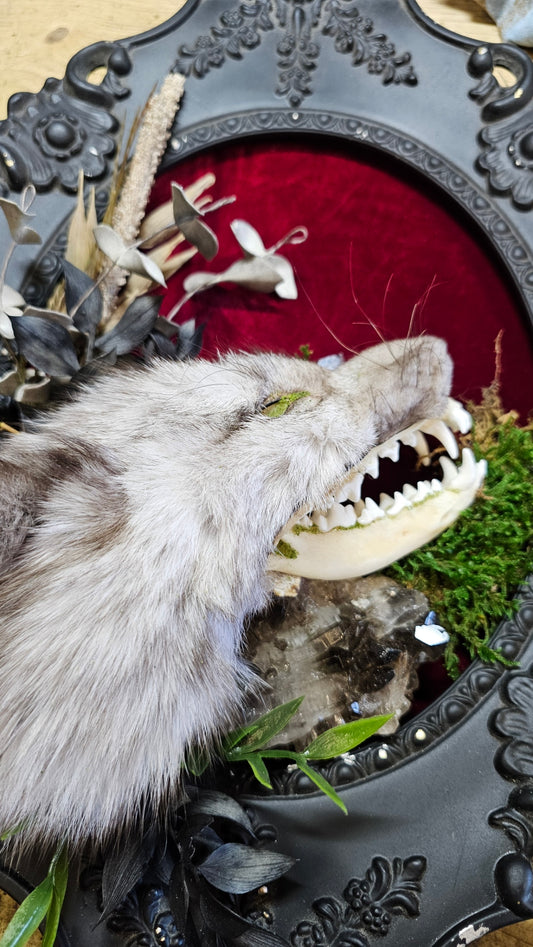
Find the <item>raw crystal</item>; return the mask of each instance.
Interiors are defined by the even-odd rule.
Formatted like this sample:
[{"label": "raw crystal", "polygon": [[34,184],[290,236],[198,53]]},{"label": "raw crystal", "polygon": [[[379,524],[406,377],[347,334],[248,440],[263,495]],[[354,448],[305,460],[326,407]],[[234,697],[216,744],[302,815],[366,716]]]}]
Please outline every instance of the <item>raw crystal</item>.
[{"label": "raw crystal", "polygon": [[417,669],[422,661],[438,657],[443,651],[419,641],[414,636],[415,627],[423,625],[429,610],[428,601],[422,593],[403,587],[382,574],[368,577],[335,582],[303,579],[298,596],[276,598],[268,611],[254,621],[248,631],[247,657],[270,687],[264,699],[270,707],[299,696],[306,695],[300,709],[276,743],[304,747],[319,733],[332,726],[372,714],[395,713],[382,733],[393,732],[397,727],[401,716],[408,711],[418,682]]}]

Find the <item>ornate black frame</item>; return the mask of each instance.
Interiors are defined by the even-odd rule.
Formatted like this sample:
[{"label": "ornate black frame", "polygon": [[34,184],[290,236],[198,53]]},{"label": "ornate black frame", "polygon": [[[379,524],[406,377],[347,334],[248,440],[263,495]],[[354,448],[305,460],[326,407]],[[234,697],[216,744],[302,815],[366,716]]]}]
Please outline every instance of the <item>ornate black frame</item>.
[{"label": "ornate black frame", "polygon": [[[46,245],[36,260],[32,247],[14,257],[7,279],[33,303],[41,304],[58,273],[66,221],[72,209],[79,167],[98,188],[103,203],[120,128],[128,130],[136,110],[165,72],[176,69],[189,75],[186,93],[162,166],[166,169],[184,156],[224,140],[290,131],[332,136],[386,153],[421,172],[479,226],[515,286],[533,329],[533,132],[533,63],[524,52],[510,45],[484,46],[439,27],[411,0],[191,0],[160,28],[122,42],[94,44],[72,58],[63,80],[48,79],[41,93],[13,95],[0,130],[0,192],[14,199],[27,182],[37,187],[35,209]],[[533,584],[523,586],[519,612],[495,631],[494,643],[521,666],[514,671],[476,663],[422,715],[391,737],[331,763],[325,773],[341,789],[350,814],[346,819],[323,796],[308,793],[297,772],[285,771],[277,778],[274,795],[259,797],[247,786],[237,787],[260,822],[273,824],[282,850],[300,859],[270,905],[274,930],[297,947],[309,944],[369,946],[390,930],[395,944],[441,947],[470,943],[483,933],[533,913]],[[163,893],[154,889],[150,912],[134,897],[124,910],[124,925],[94,927],[99,914],[95,899],[73,886],[68,897],[59,942],[64,945],[177,944]],[[32,862],[14,876],[7,867],[1,876],[3,887],[16,897],[39,878],[39,864]],[[492,74],[495,65],[504,65],[516,78],[511,88],[502,89]],[[91,71],[103,65],[107,72],[100,86],[88,81]],[[0,256],[9,239],[0,221]]]}]

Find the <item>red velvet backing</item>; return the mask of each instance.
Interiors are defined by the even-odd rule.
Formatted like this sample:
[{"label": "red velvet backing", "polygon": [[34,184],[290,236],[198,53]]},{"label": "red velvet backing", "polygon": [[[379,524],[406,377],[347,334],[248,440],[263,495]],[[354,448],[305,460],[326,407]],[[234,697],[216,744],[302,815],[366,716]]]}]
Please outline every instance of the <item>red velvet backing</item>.
[{"label": "red velvet backing", "polygon": [[205,151],[184,161],[158,179],[152,197],[152,207],[169,198],[171,179],[187,186],[207,170],[216,173],[215,198],[235,193],[238,201],[211,214],[207,221],[220,239],[220,252],[210,265],[198,255],[171,280],[161,311],[166,313],[181,296],[183,276],[198,269],[220,272],[241,254],[228,225],[233,218],[244,218],[258,230],[268,248],[298,224],[309,228],[308,241],[279,251],[293,263],[300,296],[295,302],[225,284],[197,295],[181,309],[178,322],[194,316],[198,322],[207,322],[203,354],[209,356],[231,348],[298,353],[300,345],[309,344],[316,358],[342,350],[347,355],[379,340],[370,322],[388,339],[426,331],[446,338],[455,364],[454,394],[461,399],[479,399],[481,387],[490,384],[495,370],[494,341],[503,327],[503,404],[527,414],[533,405],[533,348],[525,314],[503,266],[482,235],[451,198],[408,167],[368,149],[354,150],[332,141],[290,138],[244,141]]}]

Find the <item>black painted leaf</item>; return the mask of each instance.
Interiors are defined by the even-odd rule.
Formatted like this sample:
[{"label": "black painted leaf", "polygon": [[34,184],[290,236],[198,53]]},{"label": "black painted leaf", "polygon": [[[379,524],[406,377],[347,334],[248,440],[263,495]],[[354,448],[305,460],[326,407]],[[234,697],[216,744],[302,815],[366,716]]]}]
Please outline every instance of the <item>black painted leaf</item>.
[{"label": "black painted leaf", "polygon": [[119,355],[126,354],[142,343],[152,330],[157,320],[161,297],[157,296],[140,296],[135,299],[127,309],[117,325],[109,332],[100,337],[96,343],[97,348],[104,353],[114,351]]},{"label": "black painted leaf", "polygon": [[231,942],[244,933],[253,925],[209,893],[209,896],[202,895],[200,899],[200,907],[203,918],[210,929],[219,933],[221,937]]},{"label": "black painted leaf", "polygon": [[18,349],[35,368],[53,377],[73,376],[80,367],[72,341],[66,328],[49,320],[35,316],[27,316],[23,315],[13,320],[13,328]]},{"label": "black painted leaf", "polygon": [[253,849],[237,843],[228,843],[221,846],[213,852],[198,866],[198,870],[208,882],[221,890],[229,893],[240,894],[251,891],[285,874],[295,862],[293,858],[277,853]]},{"label": "black painted leaf", "polygon": [[156,840],[156,830],[151,826],[144,835],[132,832],[121,846],[110,853],[105,860],[102,878],[102,894],[103,908],[100,920],[107,918],[125,899],[142,877],[147,866],[153,854]]},{"label": "black painted leaf", "polygon": [[202,897],[200,903],[203,917],[210,928],[217,931],[223,939],[241,947],[288,947],[287,942],[271,932],[258,927],[235,912],[210,895],[209,897]]},{"label": "black painted leaf", "polygon": [[249,818],[245,811],[235,799],[221,792],[208,790],[203,790],[198,799],[191,803],[187,808],[187,815],[194,814],[207,814],[214,817],[228,819],[246,829],[247,832],[253,835],[253,828]]},{"label": "black painted leaf", "polygon": [[288,947],[288,943],[272,932],[260,927],[253,926],[243,935],[235,939],[234,944],[238,947]]},{"label": "black painted leaf", "polygon": [[[144,345],[144,352],[149,357],[156,355],[163,358],[176,359],[176,347],[172,341],[167,338],[160,332],[152,331],[148,337]],[[194,775],[195,770],[191,770]]]},{"label": "black painted leaf", "polygon": [[188,358],[194,358],[198,356],[202,347],[205,328],[205,323],[196,326],[193,319],[179,326],[179,339],[177,347],[177,358],[181,360]]},{"label": "black painted leaf", "polygon": [[[100,290],[88,275],[66,260],[63,260],[63,269],[65,280],[65,299],[68,313],[76,309],[73,319],[74,324],[80,331],[89,333],[95,330],[102,316],[102,298]],[[86,297],[77,309],[79,301],[82,297]]]},{"label": "black painted leaf", "polygon": [[178,930],[185,931],[187,926],[187,919],[189,908],[189,892],[186,879],[184,863],[180,859],[175,864],[170,877],[168,892],[168,897],[172,915]]}]

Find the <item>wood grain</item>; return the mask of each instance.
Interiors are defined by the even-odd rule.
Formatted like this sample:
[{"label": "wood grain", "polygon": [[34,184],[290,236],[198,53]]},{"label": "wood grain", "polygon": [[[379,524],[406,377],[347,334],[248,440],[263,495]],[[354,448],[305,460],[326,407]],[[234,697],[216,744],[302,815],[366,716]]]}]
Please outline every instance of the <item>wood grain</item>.
[{"label": "wood grain", "polygon": [[[8,96],[19,91],[38,92],[48,76],[62,77],[68,61],[76,51],[94,42],[119,39],[148,30],[172,16],[186,0],[123,0],[113,4],[106,0],[92,0],[90,6],[83,0],[48,0],[44,3],[37,3],[33,0],[2,0],[2,28],[0,35],[0,116],[6,116]],[[501,39],[497,28],[484,11],[474,0],[417,0],[427,16],[458,33],[476,38],[483,42],[497,42]],[[533,920],[485,936],[476,942],[482,947],[526,947],[533,944]]]}]

